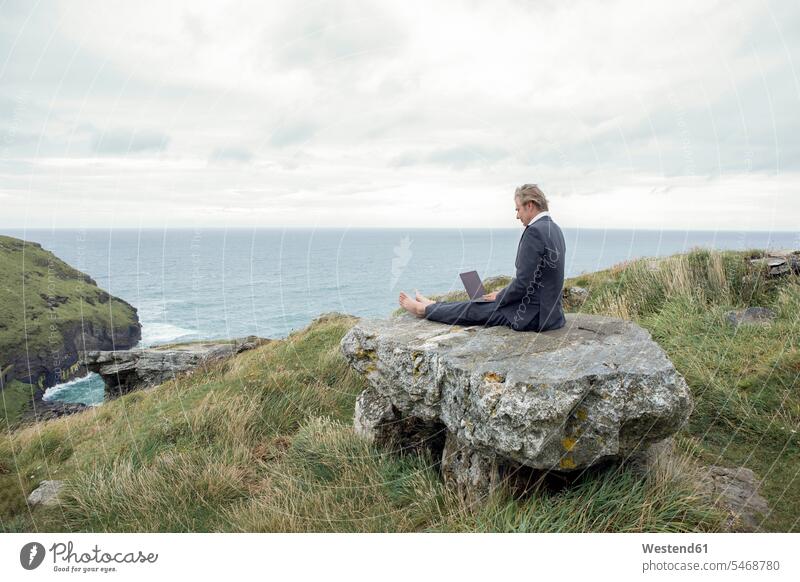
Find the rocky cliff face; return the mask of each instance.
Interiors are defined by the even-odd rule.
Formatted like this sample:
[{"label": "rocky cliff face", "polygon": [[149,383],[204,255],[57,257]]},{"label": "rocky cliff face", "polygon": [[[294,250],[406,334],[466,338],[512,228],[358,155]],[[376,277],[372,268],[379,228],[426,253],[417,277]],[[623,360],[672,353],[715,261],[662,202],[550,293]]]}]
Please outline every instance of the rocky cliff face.
[{"label": "rocky cliff face", "polygon": [[72,379],[86,375],[88,371],[86,367],[81,365],[86,353],[93,350],[127,349],[136,345],[141,338],[141,326],[138,320],[123,326],[107,327],[96,322],[72,322],[61,327],[55,332],[60,339],[52,345],[28,354],[18,352],[10,361],[14,366],[16,379],[26,383],[39,385],[35,395],[38,400],[47,388]]},{"label": "rocky cliff face", "polygon": [[6,236],[0,236],[0,271],[3,275],[0,291],[0,385],[5,386],[15,380],[37,387],[36,395],[39,399],[46,388],[86,374],[87,370],[79,365],[88,350],[127,349],[137,344],[142,335],[136,308],[100,289],[91,277],[71,267],[39,244]]}]

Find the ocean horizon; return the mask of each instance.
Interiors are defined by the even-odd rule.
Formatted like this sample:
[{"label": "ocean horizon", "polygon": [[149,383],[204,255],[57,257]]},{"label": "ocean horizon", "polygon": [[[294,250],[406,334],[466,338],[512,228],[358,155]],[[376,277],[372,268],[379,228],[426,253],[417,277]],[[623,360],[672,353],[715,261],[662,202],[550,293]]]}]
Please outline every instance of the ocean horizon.
[{"label": "ocean horizon", "polygon": [[[513,276],[516,251],[521,228],[411,228],[255,227],[96,228],[0,229],[0,233],[36,242],[75,268],[91,276],[101,288],[137,307],[142,327],[142,347],[172,342],[240,337],[250,335],[278,339],[306,326],[321,313],[337,311],[361,317],[387,317],[398,305],[399,291],[438,294],[462,289],[459,273],[475,269],[483,279],[499,275]],[[634,258],[664,256],[687,251],[695,247],[732,250],[761,249],[795,249],[800,247],[800,235],[793,231],[730,231],[563,228],[567,246],[566,278],[597,271]],[[96,373],[48,389],[44,399],[95,404],[103,402],[103,382]]]}]

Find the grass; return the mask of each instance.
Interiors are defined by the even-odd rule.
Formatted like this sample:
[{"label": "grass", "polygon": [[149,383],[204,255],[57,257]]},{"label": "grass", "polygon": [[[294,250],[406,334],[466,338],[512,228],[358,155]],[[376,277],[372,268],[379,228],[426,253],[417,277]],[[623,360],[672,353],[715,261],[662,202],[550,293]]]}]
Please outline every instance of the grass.
[{"label": "grass", "polygon": [[[661,460],[645,477],[618,466],[586,474],[570,487],[558,490],[539,487],[524,498],[515,498],[502,488],[479,507],[464,507],[442,483],[428,453],[398,456],[374,447],[352,433],[352,414],[356,396],[365,386],[364,379],[350,369],[339,352],[339,340],[357,320],[345,315],[321,317],[305,329],[150,389],[131,393],[92,410],[7,433],[0,441],[0,531],[487,531],[574,531],[720,531],[724,517],[697,488],[699,463],[749,466],[763,479],[762,491],[773,509],[762,525],[769,531],[797,531],[800,502],[796,478],[800,463],[795,431],[800,417],[798,385],[797,316],[800,305],[800,284],[794,277],[772,282],[747,271],[744,254],[697,252],[665,261],[656,272],[637,262],[567,281],[591,289],[583,311],[626,315],[650,330],[691,385],[696,405],[691,420],[677,438],[678,454]],[[772,326],[734,330],[724,322],[725,309],[757,304],[773,308],[779,316]],[[61,507],[29,511],[24,498],[44,479],[66,479]]]},{"label": "grass", "polygon": [[13,380],[7,383],[0,392],[0,431],[5,432],[16,426],[25,411],[31,404],[33,400],[36,387],[16,380]]},{"label": "grass", "polygon": [[[761,251],[719,252],[696,250],[685,255],[672,256],[653,265],[646,258],[567,282],[590,288],[590,297],[582,307],[583,312],[613,315],[634,320],[649,331],[688,382],[695,400],[695,408],[683,434],[694,442],[694,457],[703,463],[749,467],[762,481],[760,489],[772,508],[761,527],[769,531],[800,531],[800,395],[800,282],[795,274],[779,278],[767,278],[764,272],[750,267],[747,258],[762,256]],[[726,323],[725,312],[750,306],[770,307],[778,316],[770,326],[742,326],[736,329]]]}]

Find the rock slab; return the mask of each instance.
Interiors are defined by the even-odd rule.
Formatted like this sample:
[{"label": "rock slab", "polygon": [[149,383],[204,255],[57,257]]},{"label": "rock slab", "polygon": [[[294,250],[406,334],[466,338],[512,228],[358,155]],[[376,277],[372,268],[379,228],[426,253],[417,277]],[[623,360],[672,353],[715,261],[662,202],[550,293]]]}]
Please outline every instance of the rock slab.
[{"label": "rock slab", "polygon": [[107,395],[114,396],[140,388],[160,384],[197,367],[206,362],[231,356],[246,350],[252,349],[271,340],[254,336],[227,340],[196,342],[125,350],[88,352],[84,363],[89,370],[100,374],[106,385]]},{"label": "rock slab", "polygon": [[454,484],[466,499],[477,500],[497,486],[500,467],[519,465],[549,471],[576,472],[605,461],[626,458],[675,433],[691,414],[692,402],[687,384],[646,330],[629,321],[585,314],[567,314],[566,327],[541,333],[518,332],[505,327],[450,326],[405,315],[390,319],[362,319],[341,339],[341,351],[352,366],[366,376],[369,386],[357,399],[354,424],[356,432],[380,443],[394,442],[404,446],[420,434],[435,442],[434,435],[444,435],[441,469],[446,480]]}]

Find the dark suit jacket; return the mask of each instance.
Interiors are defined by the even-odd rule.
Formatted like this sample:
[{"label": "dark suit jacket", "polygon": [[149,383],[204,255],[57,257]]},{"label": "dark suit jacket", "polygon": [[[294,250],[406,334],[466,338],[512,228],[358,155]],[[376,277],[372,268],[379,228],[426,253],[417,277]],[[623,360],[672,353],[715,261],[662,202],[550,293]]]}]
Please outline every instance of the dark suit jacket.
[{"label": "dark suit jacket", "polygon": [[512,328],[519,331],[544,331],[565,326],[565,319],[562,306],[562,291],[564,282],[565,242],[561,228],[548,216],[543,216],[525,228],[519,243],[515,264],[516,268],[516,276],[506,288],[500,291],[496,299],[498,308],[511,323]]}]

